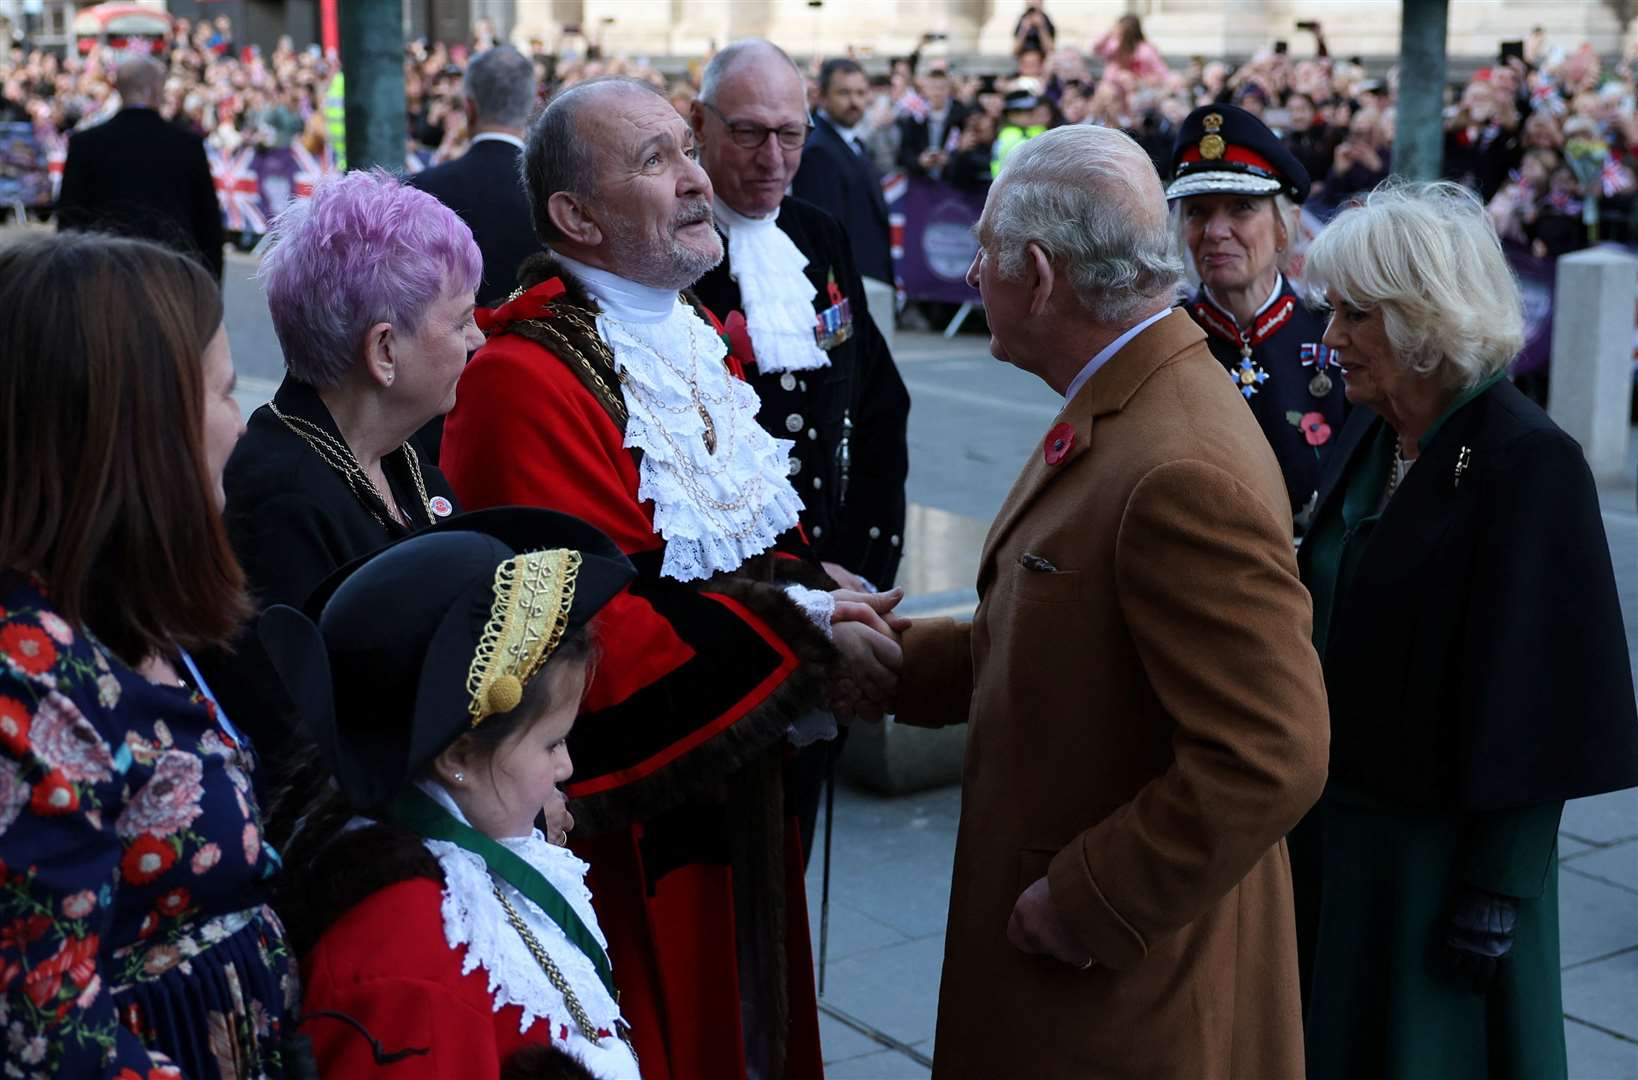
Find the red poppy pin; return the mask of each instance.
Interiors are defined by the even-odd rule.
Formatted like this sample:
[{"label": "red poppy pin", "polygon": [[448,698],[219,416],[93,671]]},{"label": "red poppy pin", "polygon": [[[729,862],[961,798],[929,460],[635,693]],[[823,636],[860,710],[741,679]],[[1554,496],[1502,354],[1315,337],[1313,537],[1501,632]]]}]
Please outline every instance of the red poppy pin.
[{"label": "red poppy pin", "polygon": [[1326,444],[1332,436],[1332,429],[1323,413],[1316,411],[1300,414],[1292,410],[1286,414],[1287,420],[1301,431],[1308,445],[1316,448]]},{"label": "red poppy pin", "polygon": [[1049,466],[1057,466],[1068,456],[1074,445],[1076,435],[1074,427],[1068,423],[1059,423],[1050,430],[1043,445],[1044,459]]},{"label": "red poppy pin", "polygon": [[449,500],[442,496],[435,496],[429,502],[429,508],[436,517],[442,518],[450,516],[453,511],[453,506]]},{"label": "red poppy pin", "polygon": [[843,294],[836,280],[834,270],[832,270],[828,276],[827,285],[827,293],[831,306],[836,306],[841,304],[844,298]]}]

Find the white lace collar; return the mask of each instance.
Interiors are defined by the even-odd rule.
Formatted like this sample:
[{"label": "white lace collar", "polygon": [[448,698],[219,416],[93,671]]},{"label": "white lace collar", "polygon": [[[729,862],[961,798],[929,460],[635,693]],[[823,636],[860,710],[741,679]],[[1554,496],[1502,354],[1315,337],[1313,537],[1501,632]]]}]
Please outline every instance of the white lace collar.
[{"label": "white lace collar", "polygon": [[[626,1044],[615,1034],[593,1043],[578,1030],[561,994],[540,967],[493,893],[491,876],[481,858],[452,843],[428,839],[422,842],[438,860],[445,876],[442,911],[446,941],[457,953],[463,949],[462,975],[483,967],[495,1012],[512,1004],[521,1008],[520,1033],[542,1019],[550,1043],[574,1055],[602,1080],[639,1080],[638,1066]],[[592,1023],[613,1033],[620,1013],[589,960],[566,936],[553,920],[509,884],[501,881],[500,888],[564,976]],[[567,849],[549,844],[537,829],[531,836],[498,840],[536,869],[562,894],[601,945],[607,947],[583,879],[589,867]],[[442,785],[423,780],[417,786],[465,824],[466,819]]]},{"label": "white lace collar", "polygon": [[[666,541],[661,573],[683,582],[738,570],[748,559],[772,547],[778,536],[798,523],[802,502],[788,479],[788,459],[794,443],[774,439],[755,420],[761,404],[753,387],[731,375],[725,364],[726,347],[718,333],[675,293],[667,293],[667,309],[658,319],[643,318],[654,310],[653,290],[595,270],[598,277],[583,276],[579,263],[561,261],[604,307],[597,317],[598,332],[611,349],[628,411],[624,445],[642,450],[638,500],[653,501],[655,530]],[[708,418],[714,453],[707,442]]]},{"label": "white lace collar", "polygon": [[739,286],[742,305],[759,370],[764,373],[812,370],[829,366],[830,356],[815,343],[814,287],[804,272],[809,261],[777,223],[779,209],[766,218],[752,218],[738,213],[718,198],[715,202],[716,221],[727,237],[729,273]]}]

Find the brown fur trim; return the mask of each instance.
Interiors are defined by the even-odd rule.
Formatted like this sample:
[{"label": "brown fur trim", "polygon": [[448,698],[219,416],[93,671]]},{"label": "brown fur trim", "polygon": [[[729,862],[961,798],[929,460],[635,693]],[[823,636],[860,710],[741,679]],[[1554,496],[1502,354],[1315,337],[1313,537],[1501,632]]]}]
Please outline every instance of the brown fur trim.
[{"label": "brown fur trim", "polygon": [[277,908],[286,928],[287,938],[295,955],[304,957],[330,927],[355,906],[376,892],[403,881],[424,878],[443,883],[444,877],[440,864],[418,836],[391,825],[376,824],[335,835],[298,873],[285,873]]},{"label": "brown fur trim", "polygon": [[762,620],[795,654],[799,665],[770,695],[726,730],[657,773],[605,793],[574,800],[571,804],[577,831],[593,835],[649,819],[693,798],[721,798],[724,778],[733,776],[768,750],[783,743],[788,727],[820,705],[837,652],[826,636],[779,586],[728,574],[711,580],[701,591],[721,594],[743,605]]},{"label": "brown fur trim", "polygon": [[506,1059],[500,1073],[500,1080],[596,1080],[595,1075],[576,1059],[559,1049],[549,1045],[536,1044],[520,1048]]}]

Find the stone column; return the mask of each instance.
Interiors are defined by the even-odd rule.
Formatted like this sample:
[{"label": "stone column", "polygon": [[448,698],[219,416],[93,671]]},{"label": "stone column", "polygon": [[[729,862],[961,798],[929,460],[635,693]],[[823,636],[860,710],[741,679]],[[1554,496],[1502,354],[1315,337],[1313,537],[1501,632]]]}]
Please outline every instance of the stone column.
[{"label": "stone column", "polygon": [[349,168],[360,169],[379,165],[396,173],[404,168],[406,146],[404,130],[403,7],[398,0],[351,0],[340,7],[340,33],[344,80],[347,161]]},{"label": "stone column", "polygon": [[1629,435],[1629,410],[1633,381],[1634,310],[1638,302],[1638,259],[1616,248],[1597,248],[1561,257],[1557,263],[1548,410],[1553,420],[1581,444],[1592,472],[1599,479],[1623,479]]},{"label": "stone column", "polygon": [[1400,58],[1400,91],[1392,166],[1395,173],[1414,180],[1432,180],[1440,178],[1443,162],[1443,95],[1446,67],[1446,44],[1449,13],[1447,0],[1405,0],[1402,10]]}]

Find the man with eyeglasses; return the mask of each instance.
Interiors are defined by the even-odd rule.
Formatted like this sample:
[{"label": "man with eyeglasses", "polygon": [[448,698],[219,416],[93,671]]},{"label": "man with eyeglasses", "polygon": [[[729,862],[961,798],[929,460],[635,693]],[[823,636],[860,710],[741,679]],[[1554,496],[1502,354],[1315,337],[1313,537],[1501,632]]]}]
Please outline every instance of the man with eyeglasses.
[{"label": "man with eyeglasses", "polygon": [[791,184],[791,193],[834,215],[847,232],[857,266],[871,294],[882,331],[891,345],[894,299],[888,215],[879,176],[866,144],[869,133],[864,114],[872,101],[869,80],[858,63],[850,59],[830,59],[822,65],[819,76],[820,106],[807,141],[803,161]]},{"label": "man with eyeglasses", "polygon": [[[891,587],[903,547],[909,397],[868,303],[846,234],[834,216],[785,191],[803,158],[808,126],[803,76],[783,51],[758,38],[724,47],[707,66],[690,118],[714,193],[714,220],[725,237],[726,258],[693,286],[697,297],[736,334],[741,313],[756,362],[745,372],[762,401],[757,420],[776,438],[795,441],[789,462],[790,479],[803,500],[802,524],[831,577],[848,588]],[[799,756],[796,793],[805,855],[810,849],[822,776],[839,743],[812,745]]]}]

